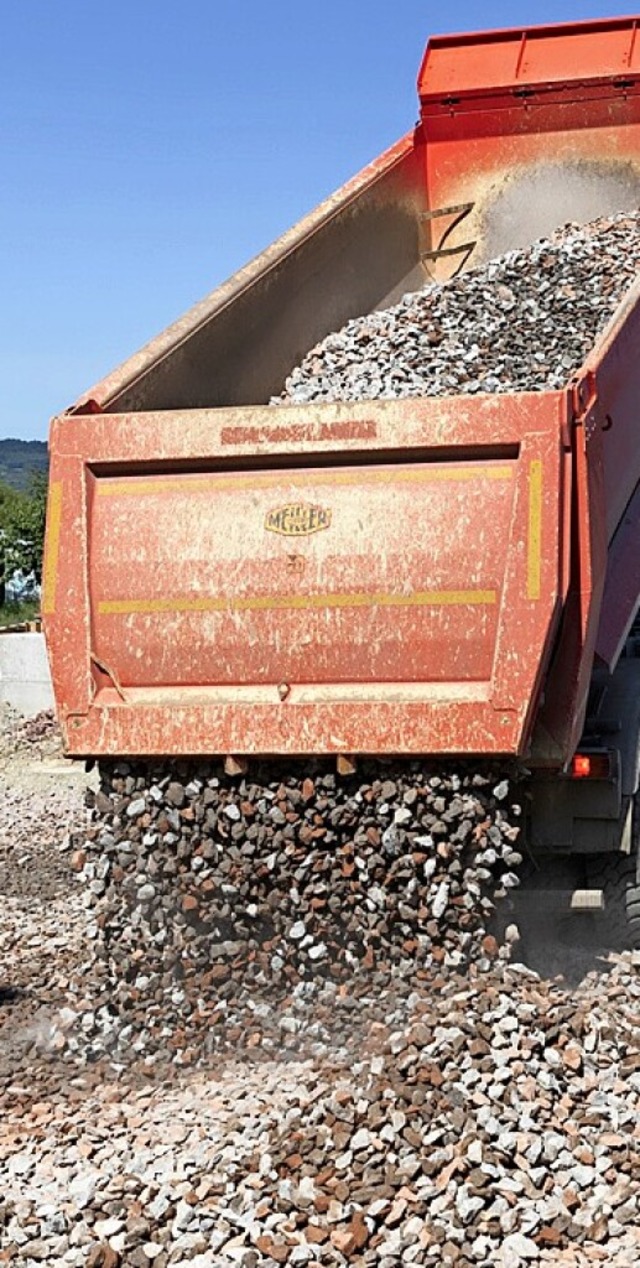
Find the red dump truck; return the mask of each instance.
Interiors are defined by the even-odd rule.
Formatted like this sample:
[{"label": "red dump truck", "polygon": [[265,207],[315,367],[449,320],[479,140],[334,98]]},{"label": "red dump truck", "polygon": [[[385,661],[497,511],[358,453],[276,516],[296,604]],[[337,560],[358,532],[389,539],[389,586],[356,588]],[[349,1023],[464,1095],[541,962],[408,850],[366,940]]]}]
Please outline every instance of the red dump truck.
[{"label": "red dump truck", "polygon": [[640,598],[640,284],[632,287],[582,369],[560,391],[276,407],[267,403],[311,346],[352,317],[388,306],[402,294],[533,240],[568,219],[583,220],[640,204],[640,19],[622,19],[430,39],[419,74],[420,118],[414,129],[260,256],[53,420],[43,613],[58,711],[68,755],[395,755],[516,760],[530,772],[529,842],[533,852],[590,859],[591,886],[572,893],[572,905],[597,905],[602,897],[640,942],[640,895],[634,808],[639,784],[640,666],[633,629]]}]

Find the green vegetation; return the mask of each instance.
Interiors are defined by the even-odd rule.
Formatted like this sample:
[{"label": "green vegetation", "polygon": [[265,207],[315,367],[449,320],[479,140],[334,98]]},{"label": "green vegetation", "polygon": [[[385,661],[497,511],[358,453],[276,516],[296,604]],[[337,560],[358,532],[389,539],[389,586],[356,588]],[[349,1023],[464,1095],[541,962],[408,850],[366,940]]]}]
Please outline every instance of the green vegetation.
[{"label": "green vegetation", "polygon": [[0,608],[6,607],[16,621],[30,618],[22,614],[16,615],[19,609],[27,607],[31,609],[29,617],[37,614],[37,603],[19,604],[6,603],[6,585],[18,568],[25,574],[33,573],[37,582],[41,581],[47,490],[47,477],[44,471],[31,475],[29,487],[24,491],[17,490],[4,481],[0,480]]},{"label": "green vegetation", "polygon": [[15,624],[20,624],[39,618],[40,605],[39,602],[34,600],[21,603],[6,603],[0,606],[0,627],[11,626]]},{"label": "green vegetation", "polygon": [[21,569],[24,574],[34,574],[37,582],[41,581],[48,471],[48,452],[45,442],[4,439],[0,441],[0,626],[15,624],[36,618],[39,614],[39,601],[32,597],[20,602],[9,601],[7,585],[16,570]]}]

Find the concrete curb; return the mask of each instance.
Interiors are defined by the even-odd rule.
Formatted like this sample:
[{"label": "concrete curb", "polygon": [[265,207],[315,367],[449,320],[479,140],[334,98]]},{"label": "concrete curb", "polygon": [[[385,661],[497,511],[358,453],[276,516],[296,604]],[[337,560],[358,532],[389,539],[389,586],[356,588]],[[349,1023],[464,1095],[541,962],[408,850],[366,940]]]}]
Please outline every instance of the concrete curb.
[{"label": "concrete curb", "polygon": [[43,710],[54,708],[54,701],[52,683],[43,633],[20,632],[0,635],[0,700],[9,705],[24,716],[32,716]]}]

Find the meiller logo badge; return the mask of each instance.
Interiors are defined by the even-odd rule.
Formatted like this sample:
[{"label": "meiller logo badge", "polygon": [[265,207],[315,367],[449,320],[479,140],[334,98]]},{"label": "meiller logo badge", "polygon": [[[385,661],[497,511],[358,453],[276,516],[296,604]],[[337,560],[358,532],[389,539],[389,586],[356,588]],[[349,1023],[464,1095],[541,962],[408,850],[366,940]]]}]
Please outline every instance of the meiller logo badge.
[{"label": "meiller logo badge", "polygon": [[331,510],[318,505],[303,503],[290,503],[268,512],[265,519],[265,530],[287,536],[299,536],[312,534],[329,528],[331,523]]}]

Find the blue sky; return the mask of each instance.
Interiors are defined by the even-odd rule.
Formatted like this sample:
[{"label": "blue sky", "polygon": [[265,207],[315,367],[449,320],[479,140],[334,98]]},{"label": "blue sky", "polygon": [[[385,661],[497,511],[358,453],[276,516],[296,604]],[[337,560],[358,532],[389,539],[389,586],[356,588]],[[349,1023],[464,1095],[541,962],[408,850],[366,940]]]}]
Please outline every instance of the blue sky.
[{"label": "blue sky", "polygon": [[46,438],[48,419],[189,307],[409,128],[417,115],[415,80],[423,48],[429,33],[607,16],[634,11],[605,3],[488,0],[484,7],[462,0],[448,7],[419,0],[325,0],[319,5],[295,0],[95,0],[0,0],[0,117],[2,197],[0,201],[0,437]]}]

